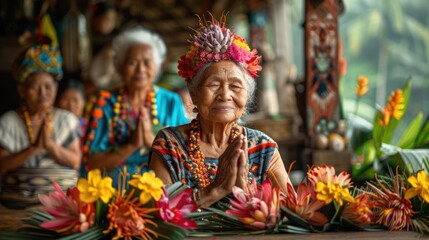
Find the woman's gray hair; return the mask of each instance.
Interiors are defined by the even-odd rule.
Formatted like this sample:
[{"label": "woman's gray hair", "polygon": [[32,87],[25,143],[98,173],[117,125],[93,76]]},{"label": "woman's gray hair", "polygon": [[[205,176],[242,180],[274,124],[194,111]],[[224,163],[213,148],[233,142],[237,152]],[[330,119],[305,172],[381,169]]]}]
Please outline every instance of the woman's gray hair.
[{"label": "woman's gray hair", "polygon": [[161,37],[157,34],[141,27],[134,27],[126,30],[113,39],[112,45],[112,49],[114,54],[114,65],[116,69],[120,74],[121,68],[124,61],[125,56],[129,48],[137,44],[145,44],[151,46],[154,54],[154,59],[156,66],[156,76],[160,76],[160,71],[166,55],[167,49],[165,44]]},{"label": "woman's gray hair", "polygon": [[[246,68],[243,64],[234,62],[241,70],[243,72],[245,80],[247,87],[247,100],[245,108],[246,112],[247,112],[248,108],[251,107],[255,100],[254,91],[255,93],[256,87],[256,82],[254,78],[249,74]],[[192,80],[187,82],[187,86],[190,93],[193,94],[197,93],[199,85],[200,85],[203,79],[205,70],[210,66],[214,63],[213,62],[209,62],[201,67],[197,72],[192,79]]]}]

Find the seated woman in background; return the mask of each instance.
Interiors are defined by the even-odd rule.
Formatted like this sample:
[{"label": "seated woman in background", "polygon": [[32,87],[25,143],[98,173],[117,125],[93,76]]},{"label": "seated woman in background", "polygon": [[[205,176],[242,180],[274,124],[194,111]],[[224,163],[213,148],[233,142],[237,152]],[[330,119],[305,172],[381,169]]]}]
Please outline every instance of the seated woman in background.
[{"label": "seated woman in background", "polygon": [[201,27],[193,38],[191,48],[179,61],[179,74],[186,80],[192,101],[196,107],[197,117],[189,124],[176,127],[171,127],[161,130],[155,138],[150,155],[150,169],[154,170],[158,176],[168,185],[178,181],[185,183],[195,190],[194,199],[199,206],[206,207],[221,199],[231,192],[234,185],[243,188],[254,178],[258,184],[268,178],[283,191],[289,178],[278,150],[277,145],[272,139],[262,132],[238,125],[237,122],[244,113],[246,104],[252,99],[255,88],[255,77],[261,68],[258,64],[261,58],[256,55],[256,51],[251,51],[244,39],[236,35],[224,27],[224,22],[204,22],[200,21]]},{"label": "seated woman in background", "polygon": [[162,39],[157,35],[142,28],[135,28],[123,32],[113,40],[113,49],[115,53],[115,66],[118,72],[122,77],[123,87],[114,91],[101,91],[92,109],[84,142],[81,173],[84,177],[89,170],[98,168],[104,170],[105,174],[112,177],[116,187],[121,176],[128,178],[134,173],[142,173],[148,169],[148,150],[151,146],[156,133],[161,128],[168,126],[175,126],[189,122],[186,116],[183,104],[179,95],[154,85],[155,80],[160,73],[161,68],[166,52],[166,47]]},{"label": "seated woman in background", "polygon": [[80,121],[81,132],[82,136],[85,134],[87,124],[87,120],[83,116],[84,109],[86,102],[86,92],[84,86],[81,82],[73,78],[68,79],[64,79],[60,84],[58,91],[56,103],[57,107],[63,109],[70,111],[78,117]]},{"label": "seated woman in background", "polygon": [[52,181],[56,181],[63,189],[75,186],[78,176],[81,158],[81,152],[79,142],[80,133],[79,128],[79,120],[70,112],[54,108],[53,106],[57,91],[58,81],[63,77],[61,68],[62,58],[57,48],[46,45],[37,45],[30,48],[15,61],[13,68],[15,77],[18,82],[18,92],[23,101],[20,108],[3,114],[0,119],[0,173],[2,180],[0,199],[5,206],[16,208],[21,208],[39,203],[38,194],[53,191]]}]

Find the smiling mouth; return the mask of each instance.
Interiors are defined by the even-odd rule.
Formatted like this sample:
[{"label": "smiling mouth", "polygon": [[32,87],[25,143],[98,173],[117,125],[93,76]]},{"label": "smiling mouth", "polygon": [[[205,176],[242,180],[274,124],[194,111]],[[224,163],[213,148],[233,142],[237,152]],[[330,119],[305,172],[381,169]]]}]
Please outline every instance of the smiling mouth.
[{"label": "smiling mouth", "polygon": [[214,110],[219,111],[230,111],[234,109],[233,107],[219,106],[217,107],[213,107]]}]

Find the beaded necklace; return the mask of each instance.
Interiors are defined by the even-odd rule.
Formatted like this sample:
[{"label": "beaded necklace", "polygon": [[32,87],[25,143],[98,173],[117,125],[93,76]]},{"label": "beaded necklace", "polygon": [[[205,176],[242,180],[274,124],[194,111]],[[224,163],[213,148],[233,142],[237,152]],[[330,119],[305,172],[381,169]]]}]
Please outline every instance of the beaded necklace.
[{"label": "beaded necklace", "polygon": [[[121,88],[117,97],[117,101],[113,105],[113,112],[114,114],[112,118],[110,127],[111,129],[110,134],[113,135],[118,124],[122,127],[126,122],[133,128],[135,128],[135,124],[133,120],[137,114],[134,113],[125,91],[124,88]],[[150,109],[151,115],[152,125],[158,125],[159,121],[157,116],[157,112],[156,95],[154,90],[151,86],[147,91],[145,102],[144,106]],[[121,139],[121,135],[116,134],[113,136],[108,137],[112,143],[117,141]],[[119,121],[120,118],[124,121]]]},{"label": "beaded necklace", "polygon": [[[194,177],[201,189],[204,188],[210,184],[210,180],[208,172],[204,162],[205,161],[205,157],[200,147],[199,143],[201,131],[201,125],[199,116],[192,120],[188,134],[189,136],[188,145],[190,149],[190,153],[189,154],[192,160],[192,163],[190,171]],[[230,135],[229,142],[230,143],[238,136],[240,131],[236,122],[233,122],[231,129]]]},{"label": "beaded necklace", "polygon": [[[22,111],[27,132],[29,140],[29,141],[31,145],[35,143],[34,135],[31,126],[31,119],[28,111],[25,105],[22,106]],[[52,116],[51,111],[48,111],[46,114],[46,118],[49,123],[53,120],[52,119]],[[50,136],[52,131],[51,127],[50,127],[48,131],[48,136]],[[52,126],[49,124],[48,124],[48,126]]]}]

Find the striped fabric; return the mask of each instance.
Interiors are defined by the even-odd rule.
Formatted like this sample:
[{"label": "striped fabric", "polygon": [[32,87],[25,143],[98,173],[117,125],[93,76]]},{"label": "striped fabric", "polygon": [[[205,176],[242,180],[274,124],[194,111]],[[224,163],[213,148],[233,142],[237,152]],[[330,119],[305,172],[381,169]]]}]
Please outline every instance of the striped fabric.
[{"label": "striped fabric", "polygon": [[[192,160],[189,155],[189,148],[181,132],[175,127],[170,127],[164,129],[159,132],[153,144],[152,149],[150,154],[157,154],[161,156],[169,170],[172,182],[180,181],[193,188],[198,187],[195,177],[190,171]],[[248,128],[244,128],[244,132],[247,138],[248,142],[249,170],[249,181],[254,178],[259,184],[268,177],[267,171],[270,165],[274,160],[274,153],[277,149],[277,145],[272,139],[262,132]],[[217,171],[218,159],[206,155],[205,164],[211,181],[214,181]]]}]

